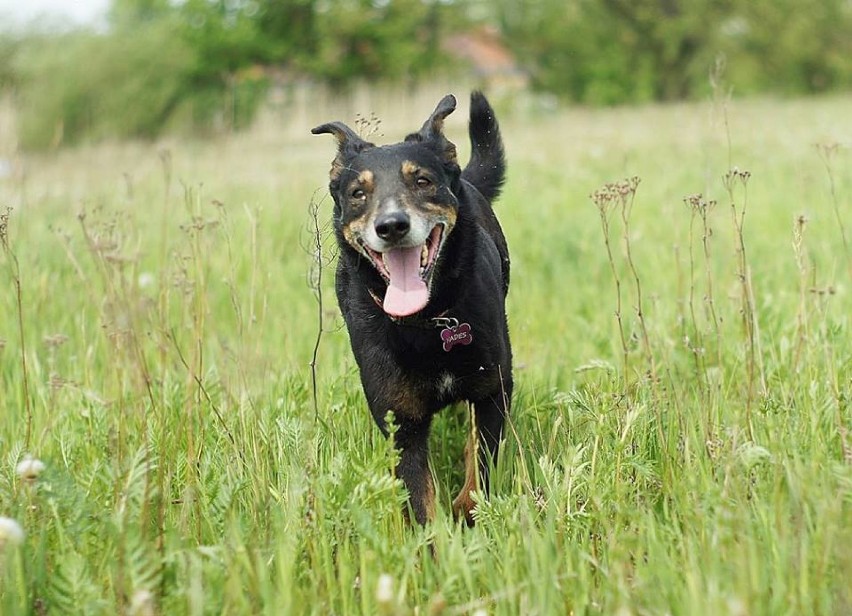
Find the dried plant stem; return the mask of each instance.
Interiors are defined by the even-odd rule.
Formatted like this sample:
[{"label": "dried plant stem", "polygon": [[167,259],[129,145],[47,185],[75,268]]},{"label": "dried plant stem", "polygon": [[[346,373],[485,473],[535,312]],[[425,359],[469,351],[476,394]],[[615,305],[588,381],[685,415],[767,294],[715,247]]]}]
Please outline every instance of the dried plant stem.
[{"label": "dried plant stem", "polygon": [[[703,345],[701,329],[698,322],[695,311],[695,265],[694,230],[697,208],[693,206],[690,210],[689,237],[689,309],[692,328],[692,338],[685,334],[684,341],[693,358],[696,374],[702,394],[706,389],[706,369],[702,357]],[[688,197],[684,200],[688,205],[692,205],[693,197]]]},{"label": "dried plant stem", "polygon": [[[718,367],[722,368],[722,358],[721,351],[722,345],[720,328],[714,305],[710,242],[712,231],[709,224],[709,213],[716,205],[715,201],[708,201],[700,193],[686,197],[684,201],[690,210],[690,225],[689,229],[690,247],[690,289],[689,302],[694,334],[694,340],[686,342],[695,358],[696,367],[702,379],[704,402],[709,411],[712,406],[707,398],[709,394],[709,382],[707,366],[707,353],[705,331],[699,322],[695,312],[695,279],[696,275],[694,242],[696,220],[700,217],[702,238],[701,242],[704,262],[705,289],[704,294],[705,318],[711,321],[715,335],[716,359]],[[709,426],[712,422],[708,414],[707,421]]]},{"label": "dried plant stem", "polygon": [[[732,169],[724,177],[724,183],[730,200],[732,218],[735,230],[737,261],[737,272],[741,287],[741,311],[747,346],[746,366],[748,383],[746,405],[746,418],[750,438],[754,438],[751,412],[755,397],[755,380],[759,377],[762,393],[766,392],[759,338],[759,328],[743,232],[747,207],[747,184],[751,172]],[[738,183],[744,191],[742,205],[738,208],[734,193]]]},{"label": "dried plant stem", "polygon": [[702,221],[702,243],[705,266],[705,279],[706,283],[705,294],[705,301],[713,326],[715,337],[716,355],[717,367],[722,370],[722,342],[720,322],[716,312],[714,294],[710,241],[712,234],[712,229],[709,223],[709,212],[717,205],[715,200],[703,201],[702,205],[699,210]]},{"label": "dried plant stem", "polygon": [[319,419],[317,371],[317,362],[319,350],[324,329],[324,305],[322,288],[324,263],[323,240],[323,229],[319,219],[319,212],[322,201],[313,196],[309,204],[309,212],[312,240],[311,250],[312,254],[312,260],[309,284],[314,293],[317,306],[317,330],[310,363],[312,392],[312,397],[315,419]]},{"label": "dried plant stem", "polygon": [[11,247],[8,235],[8,225],[12,209],[7,207],[0,215],[0,240],[8,265],[15,292],[15,297],[17,316],[17,326],[20,343],[20,359],[22,374],[21,386],[26,418],[25,447],[28,451],[31,446],[33,417],[32,406],[29,390],[28,366],[26,356],[26,344],[23,313],[23,295],[21,286],[20,267],[17,257]]},{"label": "dried plant stem", "polygon": [[817,146],[818,152],[828,175],[830,194],[835,215],[843,246],[847,268],[849,275],[849,279],[852,279],[852,251],[849,244],[844,223],[840,211],[839,202],[837,194],[832,163],[832,159],[839,147],[837,143],[828,145],[821,144]]},{"label": "dried plant stem", "polygon": [[[190,420],[187,436],[188,467],[191,479],[187,484],[196,487],[202,482],[198,465],[204,440],[203,402],[206,398],[206,391],[200,377],[204,372],[204,345],[207,310],[205,256],[201,239],[206,223],[203,218],[201,193],[186,187],[184,201],[191,219],[188,226],[191,261],[193,268],[191,314],[193,329],[193,347],[194,355],[190,364],[193,368],[190,372],[195,388],[195,394],[192,398],[193,402],[194,420]],[[202,526],[201,501],[195,493],[192,500],[196,506],[195,529],[197,540],[201,542]]]},{"label": "dried plant stem", "polygon": [[636,310],[649,372],[653,383],[656,383],[656,367],[652,351],[645,318],[640,277],[633,258],[631,249],[629,220],[634,202],[636,190],[640,181],[639,177],[632,177],[626,183],[628,188],[620,199],[620,209],[623,226],[623,237],[625,254],[628,267],[634,280],[636,295]]},{"label": "dried plant stem", "polygon": [[[829,179],[829,189],[831,200],[842,242],[848,275],[848,279],[852,279],[852,253],[840,209],[833,169],[833,158],[839,148],[839,144],[818,144],[817,149]],[[844,459],[848,464],[852,464],[852,445],[848,438],[850,431],[844,419],[848,414],[849,398],[843,392],[837,376],[838,370],[832,370],[832,386],[834,393],[836,410],[835,419],[840,440]],[[827,365],[835,366],[834,347],[829,344],[825,344],[825,350]],[[816,288],[815,280],[812,287]],[[833,293],[830,288],[829,294]]]},{"label": "dried plant stem", "polygon": [[793,372],[797,373],[799,369],[799,364],[803,350],[809,337],[807,312],[808,264],[804,249],[804,232],[807,221],[805,215],[800,215],[794,223],[792,244],[799,276],[799,304],[796,317],[797,327],[796,345],[793,356]]},{"label": "dried plant stem", "polygon": [[623,377],[626,381],[628,375],[629,363],[629,356],[628,349],[624,327],[622,319],[622,302],[621,283],[615,263],[610,240],[610,231],[608,214],[609,202],[603,204],[599,203],[599,210],[602,228],[609,266],[611,271],[615,287],[615,296],[616,304],[615,315],[617,322],[619,331],[622,353],[622,359]]}]

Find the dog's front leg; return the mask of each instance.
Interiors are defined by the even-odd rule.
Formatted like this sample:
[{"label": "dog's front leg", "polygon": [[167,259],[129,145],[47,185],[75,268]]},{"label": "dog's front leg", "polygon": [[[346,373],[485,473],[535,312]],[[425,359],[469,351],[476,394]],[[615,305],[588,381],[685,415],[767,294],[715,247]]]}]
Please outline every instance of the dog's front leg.
[{"label": "dog's front leg", "polygon": [[431,418],[419,421],[412,421],[404,420],[400,422],[394,437],[396,446],[400,453],[400,460],[396,468],[396,474],[404,483],[409,493],[410,508],[416,522],[422,525],[434,518],[435,508],[435,490],[428,463],[428,440]]}]

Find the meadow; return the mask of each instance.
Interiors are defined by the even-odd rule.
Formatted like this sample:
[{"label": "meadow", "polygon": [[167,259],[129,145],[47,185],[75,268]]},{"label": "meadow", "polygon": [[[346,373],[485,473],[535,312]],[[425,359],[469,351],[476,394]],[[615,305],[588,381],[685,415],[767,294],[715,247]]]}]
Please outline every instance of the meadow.
[{"label": "meadow", "polygon": [[[395,453],[372,424],[332,292],[334,254],[326,183],[334,143],[308,134],[311,127],[334,118],[356,123],[380,142],[393,142],[421,124],[443,92],[429,91],[273,109],[247,133],[203,141],[163,139],[155,143],[105,143],[27,157],[0,143],[6,162],[0,182],[0,517],[0,614],[847,614],[852,612],[852,226],[852,99],[752,100],[593,110],[495,100],[507,147],[510,174],[498,208],[513,257],[508,310],[515,357],[515,403],[490,498],[480,500],[472,530],[453,520],[449,503],[462,482],[466,408],[445,409],[430,441],[439,505],[435,523],[413,529],[403,520],[404,491],[392,475]],[[454,88],[462,103],[446,128],[466,161],[466,90]]]}]

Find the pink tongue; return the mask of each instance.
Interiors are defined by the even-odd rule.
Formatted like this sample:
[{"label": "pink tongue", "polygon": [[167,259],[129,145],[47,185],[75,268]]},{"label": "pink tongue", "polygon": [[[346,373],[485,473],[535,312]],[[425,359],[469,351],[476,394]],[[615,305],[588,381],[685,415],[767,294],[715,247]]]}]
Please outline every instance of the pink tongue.
[{"label": "pink tongue", "polygon": [[399,317],[411,315],[419,311],[425,307],[429,298],[429,293],[426,285],[420,276],[420,258],[422,251],[422,246],[407,248],[397,248],[384,253],[384,262],[390,276],[390,280],[383,304],[383,309],[390,315]]}]

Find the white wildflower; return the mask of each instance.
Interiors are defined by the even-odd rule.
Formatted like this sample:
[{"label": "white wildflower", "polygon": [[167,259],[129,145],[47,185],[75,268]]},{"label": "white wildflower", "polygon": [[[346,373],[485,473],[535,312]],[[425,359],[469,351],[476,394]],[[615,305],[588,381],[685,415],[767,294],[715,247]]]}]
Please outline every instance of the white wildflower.
[{"label": "white wildflower", "polygon": [[4,548],[8,545],[15,546],[20,545],[24,540],[25,534],[21,526],[16,520],[9,518],[0,516],[0,549]]},{"label": "white wildflower", "polygon": [[45,464],[40,460],[29,455],[26,455],[18,464],[16,468],[16,472],[21,479],[28,482],[32,482],[36,480],[41,473],[46,469]]},{"label": "white wildflower", "polygon": [[138,282],[139,288],[144,289],[149,288],[153,286],[155,282],[155,278],[153,274],[149,272],[142,272],[138,278]]},{"label": "white wildflower", "polygon": [[133,593],[128,613],[132,616],[155,616],[155,599],[153,593],[144,589],[139,589]]},{"label": "white wildflower", "polygon": [[379,576],[376,589],[376,600],[381,605],[386,605],[392,602],[393,598],[393,579],[390,575],[385,573]]}]

